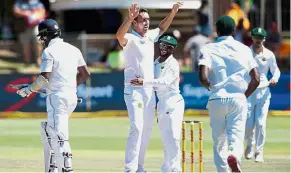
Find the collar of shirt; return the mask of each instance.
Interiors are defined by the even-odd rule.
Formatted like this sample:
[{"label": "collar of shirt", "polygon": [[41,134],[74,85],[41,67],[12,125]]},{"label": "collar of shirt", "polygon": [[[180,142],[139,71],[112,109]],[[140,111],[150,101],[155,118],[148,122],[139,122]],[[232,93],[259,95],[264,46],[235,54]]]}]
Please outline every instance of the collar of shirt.
[{"label": "collar of shirt", "polygon": [[160,56],[155,60],[156,62],[156,64],[168,64],[173,57],[173,55],[170,55],[165,61],[160,63],[159,61],[160,57]]},{"label": "collar of shirt", "polygon": [[63,42],[63,39],[59,38],[55,38],[50,41],[48,46],[50,46],[55,43],[58,42]]},{"label": "collar of shirt", "polygon": [[233,40],[235,39],[231,36],[221,36],[217,38],[216,42],[219,42],[225,40]]},{"label": "collar of shirt", "polygon": [[132,29],[132,34],[136,36],[141,39],[145,38],[146,36],[147,38],[147,32],[144,37],[140,35],[140,34],[133,30]]},{"label": "collar of shirt", "polygon": [[265,47],[263,45],[262,47],[262,51],[258,54],[256,54],[253,48],[253,46],[252,44],[250,48],[253,54],[254,58],[258,55],[263,55]]}]

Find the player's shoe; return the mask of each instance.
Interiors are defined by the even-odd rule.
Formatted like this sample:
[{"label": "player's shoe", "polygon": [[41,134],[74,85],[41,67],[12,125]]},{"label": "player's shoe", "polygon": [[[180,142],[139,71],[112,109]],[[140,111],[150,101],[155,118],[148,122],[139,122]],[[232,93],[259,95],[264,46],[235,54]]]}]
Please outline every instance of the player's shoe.
[{"label": "player's shoe", "polygon": [[248,160],[253,158],[254,154],[253,150],[251,146],[247,146],[246,150],[245,151],[245,158]]},{"label": "player's shoe", "polygon": [[138,168],[137,173],[147,173],[147,171],[143,168]]},{"label": "player's shoe", "polygon": [[255,153],[255,162],[262,163],[264,162],[263,153]]},{"label": "player's shoe", "polygon": [[240,173],[241,171],[239,163],[236,157],[232,155],[231,155],[227,158],[227,162],[229,166],[230,167],[232,172],[239,172]]}]

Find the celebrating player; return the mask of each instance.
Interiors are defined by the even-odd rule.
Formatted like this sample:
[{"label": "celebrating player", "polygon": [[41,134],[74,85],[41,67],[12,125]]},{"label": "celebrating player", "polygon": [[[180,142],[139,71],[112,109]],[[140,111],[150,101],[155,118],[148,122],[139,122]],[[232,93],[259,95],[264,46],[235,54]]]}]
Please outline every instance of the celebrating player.
[{"label": "celebrating player", "polygon": [[[245,130],[245,125],[247,117],[247,99],[255,90],[259,84],[259,77],[257,69],[257,64],[253,58],[252,54],[249,48],[237,41],[235,41],[231,35],[234,31],[235,23],[231,17],[223,16],[217,20],[216,25],[217,34],[219,36],[215,43],[211,43],[202,48],[199,60],[200,71],[199,74],[201,84],[210,90],[211,92],[207,106],[209,112],[212,131],[214,157],[214,161],[218,172],[228,172],[228,167],[230,167],[233,172],[241,172],[240,165],[240,161],[243,154],[243,146]],[[251,78],[249,85],[247,82],[248,73]]]},{"label": "celebrating player", "polygon": [[138,78],[131,81],[131,84],[136,85],[145,85],[149,84],[153,85],[156,91],[159,100],[157,108],[158,116],[158,121],[164,147],[164,162],[161,169],[162,172],[181,172],[181,160],[180,143],[181,129],[185,105],[184,100],[180,93],[179,86],[179,64],[173,56],[174,51],[177,46],[177,41],[174,37],[170,36],[163,36],[160,40],[160,55],[155,61],[154,65],[154,69],[155,79],[151,80],[143,80],[142,78]]},{"label": "celebrating player", "polygon": [[[143,167],[144,163],[145,153],[148,144],[153,123],[154,115],[155,100],[153,88],[151,84],[140,86],[134,86],[129,82],[137,77],[140,77],[146,80],[150,80],[154,79],[154,71],[153,67],[154,57],[154,42],[158,41],[159,36],[165,32],[171,23],[182,3],[176,3],[167,17],[160,23],[158,28],[149,31],[150,18],[147,10],[138,8],[137,4],[133,4],[128,10],[128,19],[121,25],[116,34],[116,36],[121,46],[123,46],[124,54],[126,61],[124,73],[125,80],[124,98],[127,108],[130,121],[130,129],[126,147],[125,166],[125,172],[136,171],[141,172],[145,171]],[[131,33],[127,33],[132,24],[133,29]]]},{"label": "celebrating player", "polygon": [[42,137],[44,146],[44,150],[45,172],[72,172],[73,170],[71,161],[72,155],[69,141],[68,122],[69,117],[76,107],[77,103],[77,86],[83,83],[89,76],[89,72],[80,50],[73,46],[65,42],[59,37],[61,34],[58,23],[51,19],[46,19],[39,24],[38,29],[40,39],[45,48],[42,54],[41,73],[35,81],[26,87],[19,89],[16,93],[23,97],[28,97],[32,92],[36,92],[44,87],[45,87],[48,95],[46,100],[48,116],[47,118],[47,122],[42,122],[41,125]]},{"label": "celebrating player", "polygon": [[[253,45],[251,46],[251,50],[256,61],[258,65],[260,76],[260,84],[253,94],[248,98],[249,107],[248,110],[248,116],[246,126],[246,132],[245,137],[247,144],[245,155],[246,159],[250,159],[255,156],[255,162],[263,162],[263,149],[266,137],[266,121],[269,107],[270,103],[271,94],[268,85],[275,86],[279,79],[280,75],[280,71],[277,65],[275,57],[273,53],[269,50],[263,46],[267,33],[264,29],[257,27],[252,30],[251,34],[253,41]],[[273,76],[269,81],[267,75],[270,69]],[[256,149],[254,154],[254,144]],[[255,130],[255,136],[254,133],[254,128]]]}]

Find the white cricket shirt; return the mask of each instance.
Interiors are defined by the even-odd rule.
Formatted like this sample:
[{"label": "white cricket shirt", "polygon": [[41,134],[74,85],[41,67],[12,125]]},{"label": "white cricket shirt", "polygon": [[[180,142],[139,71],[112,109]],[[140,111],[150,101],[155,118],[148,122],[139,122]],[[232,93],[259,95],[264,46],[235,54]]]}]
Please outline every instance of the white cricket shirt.
[{"label": "white cricket shirt", "polygon": [[42,56],[41,68],[41,72],[51,72],[51,75],[49,79],[49,90],[53,93],[69,91],[70,92],[76,92],[77,83],[76,78],[78,72],[77,68],[86,64],[83,58],[82,54],[79,49],[68,43],[64,42],[61,38],[56,38],[51,40],[47,48],[43,51]]},{"label": "white cricket shirt", "polygon": [[164,98],[168,96],[172,96],[180,93],[179,86],[179,82],[180,78],[179,77],[180,73],[179,68],[179,64],[175,58],[171,55],[164,61],[165,62],[159,63],[159,57],[155,60],[154,65],[154,78],[156,79],[148,80],[144,80],[144,85],[153,85],[157,94],[158,98]]},{"label": "white cricket shirt", "polygon": [[137,78],[138,76],[146,80],[150,80],[154,79],[154,71],[153,67],[154,57],[154,42],[158,41],[160,30],[161,29],[157,28],[153,30],[148,30],[144,38],[133,30],[132,33],[126,33],[124,37],[128,40],[127,44],[123,47],[125,59],[125,63],[124,78],[125,85],[131,85],[130,81]]},{"label": "white cricket shirt", "polygon": [[252,46],[250,47],[253,54],[253,56],[256,61],[257,62],[260,76],[260,86],[259,84],[258,88],[263,88],[269,86],[269,81],[267,77],[269,70],[271,71],[273,77],[271,78],[276,82],[278,82],[280,75],[280,71],[278,67],[276,62],[275,55],[269,50],[263,46],[263,51],[258,54],[255,53]]},{"label": "white cricket shirt", "polygon": [[245,98],[244,92],[247,90],[248,85],[249,73],[253,68],[257,67],[257,64],[252,55],[250,48],[235,40],[230,36],[222,36],[217,39],[216,42],[208,44],[202,48],[200,52],[201,54],[199,58],[199,65],[203,65],[207,66],[210,70],[209,76],[211,92],[209,99],[241,97]]}]

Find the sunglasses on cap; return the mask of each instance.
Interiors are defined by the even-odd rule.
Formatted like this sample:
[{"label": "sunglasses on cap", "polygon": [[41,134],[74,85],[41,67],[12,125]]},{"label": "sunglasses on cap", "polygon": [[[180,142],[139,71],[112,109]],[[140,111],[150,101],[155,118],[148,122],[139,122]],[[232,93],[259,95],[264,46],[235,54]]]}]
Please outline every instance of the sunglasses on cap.
[{"label": "sunglasses on cap", "polygon": [[175,47],[173,45],[167,44],[163,42],[160,42],[159,46],[160,44],[160,47],[170,49],[174,49]]}]

